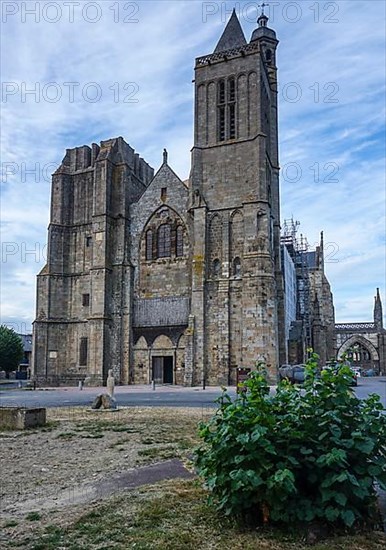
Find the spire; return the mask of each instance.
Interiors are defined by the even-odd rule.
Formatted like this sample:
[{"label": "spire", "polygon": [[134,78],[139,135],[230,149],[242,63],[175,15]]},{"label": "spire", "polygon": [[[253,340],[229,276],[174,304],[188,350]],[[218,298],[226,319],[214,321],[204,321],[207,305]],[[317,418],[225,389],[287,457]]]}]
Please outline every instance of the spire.
[{"label": "spire", "polygon": [[319,258],[320,263],[320,267],[324,273],[324,235],[323,231],[321,231],[320,236],[320,248],[319,246],[320,254],[320,260]]},{"label": "spire", "polygon": [[380,296],[379,288],[377,288],[376,297],[375,295],[374,314],[374,323],[377,329],[379,330],[383,329],[383,319],[382,304]]},{"label": "spire", "polygon": [[258,39],[263,38],[268,38],[273,40],[277,43],[276,35],[275,31],[269,28],[267,24],[269,19],[267,15],[266,16],[263,9],[269,5],[264,3],[259,6],[261,9],[261,13],[257,20],[258,28],[254,30],[251,38],[251,42]]},{"label": "spire", "polygon": [[264,8],[269,6],[263,2],[259,7],[261,7],[261,13],[258,19],[257,20],[259,27],[267,27],[268,17],[265,15]]},{"label": "spire", "polygon": [[243,31],[236,13],[235,9],[233,9],[232,14],[220,39],[214,51],[216,53],[228,50],[234,48],[245,46],[247,43]]}]

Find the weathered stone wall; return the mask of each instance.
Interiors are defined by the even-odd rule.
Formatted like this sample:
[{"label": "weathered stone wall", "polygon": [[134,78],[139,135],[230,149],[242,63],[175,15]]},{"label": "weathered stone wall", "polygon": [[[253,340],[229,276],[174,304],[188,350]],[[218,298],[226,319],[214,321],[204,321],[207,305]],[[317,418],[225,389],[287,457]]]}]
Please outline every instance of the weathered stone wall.
[{"label": "weathered stone wall", "polygon": [[[177,341],[183,327],[187,327],[190,307],[191,279],[191,235],[187,210],[188,190],[184,183],[178,178],[168,165],[165,158],[163,164],[148,188],[137,203],[132,205],[130,211],[130,256],[133,267],[133,279],[132,300],[134,317],[131,322],[138,334],[145,330],[158,327],[159,338],[164,338],[171,342],[166,333],[173,335],[173,341],[164,349],[158,348],[157,355],[173,356],[173,383],[185,383],[185,364],[184,349],[177,350]],[[148,341],[149,347],[147,351],[148,355],[145,360],[146,350],[143,346],[144,338],[140,337],[130,358],[130,369],[134,380],[141,380],[145,383],[150,383],[151,379],[152,358],[158,345],[159,340]],[[167,224],[171,227],[170,257],[158,257],[158,233],[160,226]],[[183,243],[182,250],[177,250],[177,230],[181,227]],[[148,232],[151,236],[149,241]]]},{"label": "weathered stone wall", "polygon": [[[153,176],[153,169],[120,138],[102,142],[100,147],[96,145],[67,150],[63,163],[53,176],[51,203],[51,217],[48,236],[48,261],[38,278],[37,305],[37,317],[34,329],[34,348],[33,371],[36,378],[57,383],[72,383],[81,378],[92,384],[101,384],[106,378],[108,369],[112,368],[117,381],[128,383],[129,345],[128,336],[131,316],[130,291],[132,274],[128,256],[128,240],[129,230],[128,217],[130,202],[137,199],[143,193]],[[81,341],[86,359],[81,361]]]}]

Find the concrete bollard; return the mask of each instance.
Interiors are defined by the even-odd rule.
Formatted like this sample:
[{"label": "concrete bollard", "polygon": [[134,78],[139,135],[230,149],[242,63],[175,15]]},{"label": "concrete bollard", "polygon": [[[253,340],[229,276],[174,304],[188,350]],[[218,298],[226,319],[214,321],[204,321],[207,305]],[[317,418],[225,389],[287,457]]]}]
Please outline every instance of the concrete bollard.
[{"label": "concrete bollard", "polygon": [[155,388],[155,380],[152,380],[152,389],[154,392]]},{"label": "concrete bollard", "polygon": [[79,390],[83,390],[83,381],[81,380],[79,380],[78,387]]}]

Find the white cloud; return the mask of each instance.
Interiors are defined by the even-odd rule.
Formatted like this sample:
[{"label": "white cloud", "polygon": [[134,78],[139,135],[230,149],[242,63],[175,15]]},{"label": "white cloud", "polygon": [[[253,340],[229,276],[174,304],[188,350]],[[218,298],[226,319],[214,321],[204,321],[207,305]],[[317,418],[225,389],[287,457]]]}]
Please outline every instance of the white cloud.
[{"label": "white cloud", "polygon": [[[131,3],[120,3],[119,23],[114,23],[113,1],[99,2],[102,13],[101,20],[94,24],[85,21],[81,13],[87,1],[74,11],[74,22],[70,23],[65,11],[57,24],[44,21],[42,16],[46,2],[26,3],[38,6],[42,20],[37,24],[32,16],[13,15],[2,26],[2,81],[15,83],[19,91],[2,102],[2,162],[17,163],[7,167],[18,171],[2,184],[2,241],[15,244],[17,252],[7,255],[3,264],[2,319],[29,322],[34,318],[35,276],[45,260],[36,261],[32,254],[23,256],[23,246],[30,251],[37,243],[43,249],[48,224],[50,182],[39,173],[50,163],[47,172],[60,162],[68,148],[121,135],[156,169],[161,161],[163,147],[167,147],[172,168],[184,179],[189,174],[193,116],[193,77],[194,57],[213,51],[233,4],[179,1],[138,2],[138,14],[122,7]],[[334,3],[297,2],[303,16],[295,24],[286,21],[285,2],[276,7],[273,25],[280,40],[279,50],[280,146],[282,168],[294,161],[302,167],[302,177],[297,183],[291,183],[282,178],[282,216],[301,220],[301,230],[313,245],[319,240],[319,231],[324,230],[326,243],[335,243],[340,248],[326,267],[335,297],[337,320],[371,319],[373,294],[377,285],[386,300],[385,271],[385,222],[384,107],[385,101],[384,2],[366,0],[357,2],[341,1]],[[252,20],[254,2],[235,2],[248,40],[255,26]],[[100,101],[93,103],[84,98],[81,91],[89,82],[96,82],[103,93]],[[283,91],[291,81],[301,90],[301,98],[295,103],[284,100]],[[123,103],[127,90],[122,89],[127,82],[135,82],[139,89],[134,97],[138,103]],[[47,101],[47,93],[56,89],[43,87],[51,82],[58,84],[63,96],[55,103]],[[21,86],[29,88],[40,83],[39,103],[27,94],[22,103]],[[327,4],[338,6],[337,23],[322,22],[333,13]],[[75,102],[69,102],[68,82],[79,82],[74,89]],[[39,172],[38,183],[29,172],[37,163]],[[332,161],[339,167],[336,176],[329,178]],[[138,18],[138,23],[124,23],[124,17]],[[316,3],[319,7],[319,24],[314,21]],[[118,88],[120,92],[119,100],[113,95]],[[338,99],[339,103],[327,103],[329,99]],[[203,13],[214,12],[205,19]]]}]

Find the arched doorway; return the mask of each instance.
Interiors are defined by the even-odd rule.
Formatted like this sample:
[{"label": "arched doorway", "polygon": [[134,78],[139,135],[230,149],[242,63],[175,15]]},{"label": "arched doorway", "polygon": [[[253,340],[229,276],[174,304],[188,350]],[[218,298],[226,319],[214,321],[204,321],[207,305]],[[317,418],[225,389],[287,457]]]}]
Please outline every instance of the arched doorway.
[{"label": "arched doorway", "polygon": [[377,350],[371,342],[362,336],[358,336],[354,335],[343,343],[338,352],[338,359],[340,359],[343,354],[347,354],[347,357],[353,367],[358,367],[365,370],[370,369],[375,369],[377,372],[379,368],[379,356]]},{"label": "arched doorway", "polygon": [[169,337],[160,334],[154,341],[151,352],[151,378],[155,383],[162,384],[174,384],[175,353],[175,349]]}]

